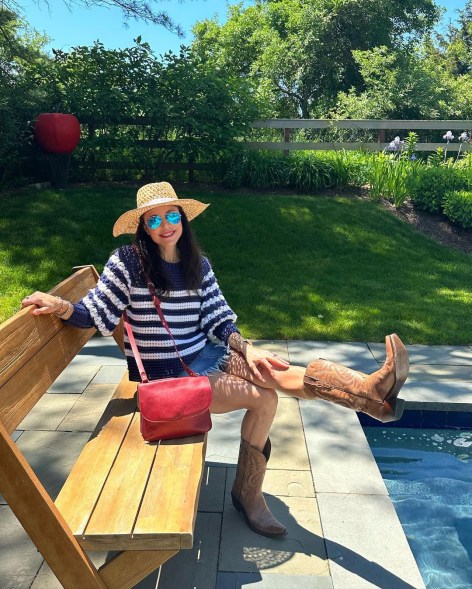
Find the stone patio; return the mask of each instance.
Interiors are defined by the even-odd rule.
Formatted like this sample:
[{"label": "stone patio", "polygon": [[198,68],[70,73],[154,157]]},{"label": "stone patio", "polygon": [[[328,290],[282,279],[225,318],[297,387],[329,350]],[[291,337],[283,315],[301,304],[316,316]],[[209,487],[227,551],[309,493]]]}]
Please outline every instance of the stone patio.
[{"label": "stone patio", "polygon": [[[424,585],[356,414],[328,403],[300,401],[281,395],[277,414],[271,434],[273,449],[264,487],[268,504],[276,516],[287,526],[288,534],[283,540],[266,538],[252,533],[231,504],[230,492],[239,446],[239,430],[243,411],[214,417],[207,448],[207,466],[203,481],[194,548],[180,553],[138,585],[137,589],[238,589],[242,588],[275,589],[424,589]],[[56,495],[125,369],[125,363],[113,339],[95,336],[44,396],[13,435],[50,494]],[[408,346],[411,365],[410,377],[403,390],[409,409],[447,411],[470,410],[472,397],[472,348],[465,346],[414,346]],[[0,500],[0,589],[55,589],[61,587],[1,497]],[[337,361],[362,371],[372,372],[384,361],[383,344],[268,341],[255,343],[277,352],[294,364],[302,365],[319,356]],[[93,553],[92,558],[98,564],[107,555]]]}]

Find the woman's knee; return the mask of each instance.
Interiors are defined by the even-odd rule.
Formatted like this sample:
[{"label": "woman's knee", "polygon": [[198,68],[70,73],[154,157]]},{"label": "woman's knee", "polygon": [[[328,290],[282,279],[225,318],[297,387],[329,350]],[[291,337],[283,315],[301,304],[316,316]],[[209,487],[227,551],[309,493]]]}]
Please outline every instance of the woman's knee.
[{"label": "woman's knee", "polygon": [[269,389],[254,385],[255,393],[254,397],[256,406],[253,409],[270,414],[275,414],[278,404],[278,396],[275,389]]}]

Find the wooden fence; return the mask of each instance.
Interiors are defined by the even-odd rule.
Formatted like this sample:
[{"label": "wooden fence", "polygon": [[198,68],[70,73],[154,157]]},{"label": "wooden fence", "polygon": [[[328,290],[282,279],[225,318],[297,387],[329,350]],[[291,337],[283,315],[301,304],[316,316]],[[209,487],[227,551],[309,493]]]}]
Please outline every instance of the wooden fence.
[{"label": "wooden fence", "polygon": [[[453,131],[455,141],[447,144],[445,140],[441,142],[417,142],[416,151],[434,151],[439,147],[447,148],[448,152],[458,152],[460,145],[457,137],[464,131],[472,136],[472,121],[466,120],[336,120],[310,119],[268,119],[256,121],[251,125],[255,129],[279,129],[283,131],[282,141],[252,141],[243,143],[251,150],[282,150],[287,156],[290,151],[299,150],[355,150],[380,151],[386,148],[389,143],[386,139],[386,132],[399,130],[403,132],[402,140],[409,131],[415,130],[424,131]],[[330,130],[352,129],[362,131],[377,130],[377,142],[356,141],[352,142],[332,141],[300,142],[291,140],[293,129]],[[165,156],[162,161],[152,166],[153,174],[159,170],[178,170],[187,171],[191,182],[195,170],[207,170],[211,167],[209,163],[191,161],[185,162],[167,161]],[[94,169],[147,169],[143,162],[129,161],[109,161],[92,158],[91,164]],[[172,150],[173,140],[140,139],[133,142],[134,146],[146,149]],[[106,127],[108,122],[102,121],[83,120],[82,123],[85,134],[90,140],[97,137],[97,127]],[[153,121],[144,117],[123,119],[120,123],[112,122],[110,126],[141,126],[144,130],[145,126],[152,126]],[[472,144],[462,142],[461,151],[472,151]]]},{"label": "wooden fence", "polygon": [[[283,130],[283,141],[258,141],[245,143],[250,149],[281,150],[285,152],[296,150],[357,150],[380,151],[386,148],[389,144],[386,140],[386,130],[400,130],[407,132],[416,130],[431,131],[454,131],[455,138],[453,142],[448,144],[444,141],[435,143],[431,142],[427,143],[417,142],[416,151],[435,151],[440,147],[445,148],[449,151],[454,152],[459,151],[460,143],[457,139],[462,132],[467,132],[470,138],[472,134],[472,120],[362,120],[286,119],[268,119],[254,122],[252,126],[256,128],[279,129]],[[299,142],[291,141],[292,129],[309,129],[330,130],[341,129],[364,130],[377,130],[377,142],[339,142],[335,141],[325,142]],[[471,143],[462,143],[462,151],[472,151]]]}]

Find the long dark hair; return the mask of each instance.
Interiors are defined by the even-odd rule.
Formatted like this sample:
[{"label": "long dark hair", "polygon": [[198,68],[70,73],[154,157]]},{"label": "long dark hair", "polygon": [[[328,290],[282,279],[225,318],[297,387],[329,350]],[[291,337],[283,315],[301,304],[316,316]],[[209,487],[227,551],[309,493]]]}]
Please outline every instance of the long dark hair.
[{"label": "long dark hair", "polygon": [[[146,231],[144,225],[144,219],[141,217],[134,237],[133,244],[142,259],[145,273],[149,276],[151,280],[160,294],[167,292],[172,289],[173,285],[160,255],[159,248]],[[200,288],[203,279],[202,262],[201,258],[202,252],[195,238],[188,220],[182,208],[178,207],[180,213],[183,232],[177,244],[177,247],[182,265],[186,290],[195,290]]]}]

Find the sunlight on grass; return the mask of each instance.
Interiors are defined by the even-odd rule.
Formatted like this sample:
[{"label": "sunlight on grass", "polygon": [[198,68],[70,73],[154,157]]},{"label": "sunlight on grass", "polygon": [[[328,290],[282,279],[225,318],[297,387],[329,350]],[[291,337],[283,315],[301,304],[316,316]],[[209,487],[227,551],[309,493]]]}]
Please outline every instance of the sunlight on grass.
[{"label": "sunlight on grass", "polygon": [[[207,211],[192,222],[204,250],[211,260],[225,296],[239,317],[238,323],[245,336],[260,339],[294,339],[348,341],[383,341],[384,335],[395,331],[407,342],[430,344],[471,344],[470,311],[472,300],[471,256],[447,249],[424,237],[374,203],[365,200],[342,197],[251,194],[233,194],[183,189],[179,193],[184,197],[192,197],[212,204]],[[1,320],[16,312],[22,297],[36,289],[47,290],[70,273],[73,266],[92,263],[100,271],[112,251],[130,238],[113,239],[111,232],[114,221],[122,212],[135,206],[135,189],[124,186],[79,187],[61,191],[25,191],[3,197],[0,236]]]}]

